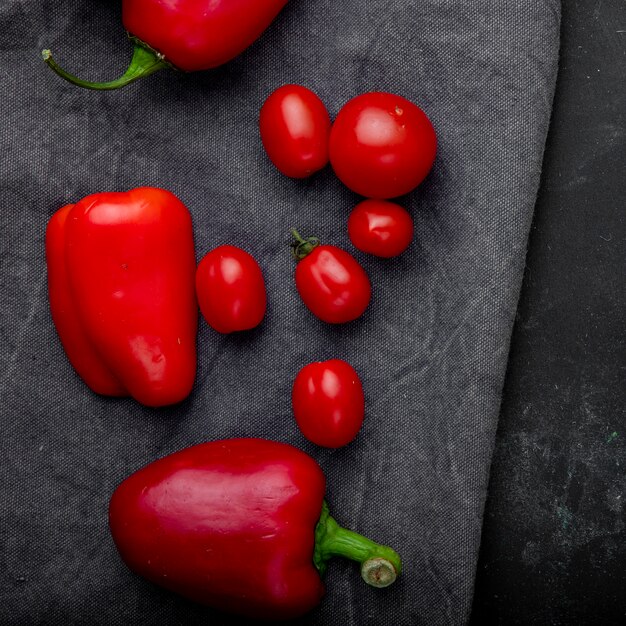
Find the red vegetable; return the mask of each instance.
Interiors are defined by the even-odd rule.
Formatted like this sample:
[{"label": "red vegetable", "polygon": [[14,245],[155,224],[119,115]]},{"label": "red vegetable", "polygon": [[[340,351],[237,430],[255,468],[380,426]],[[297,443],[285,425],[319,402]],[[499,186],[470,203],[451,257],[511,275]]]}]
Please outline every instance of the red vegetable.
[{"label": "red vegetable", "polygon": [[321,169],[328,163],[328,144],[331,122],[325,106],[316,94],[303,86],[295,85],[284,85],[273,92],[267,99],[261,108],[259,122],[262,143],[270,159],[280,172],[288,176],[296,178],[304,178]]},{"label": "red vegetable", "polygon": [[63,207],[50,218],[46,233],[49,297],[52,317],[67,355],[79,375],[97,393],[116,396],[131,396],[145,405],[158,406],[176,403],[188,395],[194,383],[196,367],[197,306],[194,287],[195,259],[191,217],[186,207],[170,192],[152,188],[139,188],[126,193],[105,193],[90,195],[76,204]]},{"label": "red vegetable", "polygon": [[368,306],[371,296],[371,284],[365,271],[352,255],[340,248],[330,245],[319,245],[319,241],[314,238],[303,239],[296,230],[291,230],[296,241],[292,245],[293,254],[298,261],[295,273],[296,287],[301,298],[309,310],[321,320],[331,323],[345,323],[358,318]]},{"label": "red vegetable", "polygon": [[337,448],[348,444],[356,437],[362,425],[364,417],[364,395],[362,385],[357,373],[351,365],[339,358],[326,361],[310,363],[301,369],[295,379],[292,390],[292,406],[296,421],[303,435],[312,442],[318,445],[331,448]]},{"label": "red vegetable", "polygon": [[206,254],[199,264],[196,273],[196,291],[201,311],[207,323],[217,331],[223,333],[252,329],[261,323],[266,311],[266,292],[262,271],[255,259],[247,252],[235,246],[224,245],[218,247]]},{"label": "red vegetable", "polygon": [[321,577],[331,556],[339,555],[361,562],[362,577],[371,585],[381,587],[391,584],[401,570],[400,558],[393,550],[340,527],[329,515],[324,501],[325,479],[321,469],[313,459],[290,445],[258,439],[233,439],[200,444],[163,458],[138,471],[123,482],[112,495],[109,511],[111,533],[122,558],[131,570],[151,581],[195,601],[223,610],[256,618],[275,620],[298,617],[318,604],[325,592]]},{"label": "red vegetable", "polygon": [[337,176],[351,190],[366,197],[383,199],[396,197],[408,193],[421,183],[432,167],[436,152],[436,135],[431,123],[425,113],[417,106],[405,98],[385,92],[371,92],[354,97],[340,110],[331,129],[329,148],[330,162]]},{"label": "red vegetable", "polygon": [[362,251],[381,257],[389,258],[397,256],[406,250],[413,238],[413,221],[410,214],[401,206],[395,203],[383,200],[368,199],[361,202],[353,209],[348,220],[348,234],[355,247]]},{"label": "red vegetable", "polygon": [[116,89],[163,68],[173,66],[182,71],[199,71],[220,66],[238,55],[251,45],[271,23],[288,0],[122,0],[122,16],[124,27],[129,33],[134,45],[134,53],[130,66],[123,76],[111,82],[99,83],[85,81],[63,70],[53,59],[49,50],[44,50],[42,54],[45,61],[55,72],[73,84],[90,89]]}]

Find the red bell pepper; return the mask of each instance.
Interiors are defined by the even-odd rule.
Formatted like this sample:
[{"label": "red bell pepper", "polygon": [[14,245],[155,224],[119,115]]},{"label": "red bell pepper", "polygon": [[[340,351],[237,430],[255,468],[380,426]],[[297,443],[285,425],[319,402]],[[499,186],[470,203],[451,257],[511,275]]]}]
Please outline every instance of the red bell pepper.
[{"label": "red bell pepper", "polygon": [[198,309],[195,293],[195,257],[191,216],[181,201],[168,191],[152,188],[140,188],[124,193],[105,193],[90,195],[76,204],[63,207],[51,217],[46,232],[46,253],[51,314],[67,356],[77,372],[92,390],[103,395],[130,396],[147,406],[160,406],[178,402],[189,394],[195,380]]},{"label": "red bell pepper", "polygon": [[110,501],[109,516],[110,529],[120,555],[130,569],[151,581],[195,601],[226,611],[263,619],[277,620],[298,617],[315,607],[325,593],[321,576],[330,557],[339,555],[358,561],[364,581],[378,588],[392,584],[401,569],[401,560],[395,551],[339,526],[329,514],[324,498],[325,478],[320,466],[308,455],[287,444],[258,439],[231,439],[196,445],[156,461],[127,478],[115,491]]},{"label": "red bell pepper", "polygon": [[134,53],[129,67],[123,76],[113,81],[102,83],[85,81],[65,71],[54,61],[49,50],[44,50],[42,54],[45,61],[55,72],[70,82],[82,87],[99,90],[116,89],[166,67],[173,67],[185,71],[198,71],[220,66],[238,55],[251,45],[267,29],[288,0],[179,0],[175,2],[160,0],[123,0],[122,7],[123,23],[134,45]]}]

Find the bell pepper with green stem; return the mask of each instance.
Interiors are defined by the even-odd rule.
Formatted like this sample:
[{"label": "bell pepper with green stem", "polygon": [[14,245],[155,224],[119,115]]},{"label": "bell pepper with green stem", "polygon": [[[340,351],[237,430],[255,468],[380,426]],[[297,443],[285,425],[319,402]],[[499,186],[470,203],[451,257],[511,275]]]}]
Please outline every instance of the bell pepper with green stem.
[{"label": "bell pepper with green stem", "polygon": [[59,75],[75,85],[89,89],[104,90],[116,89],[164,68],[172,67],[187,72],[202,70],[218,67],[241,53],[259,38],[284,6],[288,0],[178,0],[174,2],[161,0],[122,0],[122,20],[134,46],[134,54],[127,71],[119,78],[109,82],[89,82],[69,73],[57,64],[48,49],[42,52],[45,62]]},{"label": "bell pepper with green stem", "polygon": [[198,307],[195,295],[195,256],[191,216],[182,202],[168,191],[154,188],[140,188],[124,193],[103,193],[90,195],[74,205],[67,205],[56,212],[49,221],[46,233],[46,254],[48,269],[48,289],[52,318],[68,358],[77,372],[92,390],[100,394],[114,396],[131,396],[144,405],[161,406],[180,402],[190,393],[195,379]]},{"label": "bell pepper with green stem", "polygon": [[122,482],[111,498],[109,512],[110,529],[119,553],[131,570],[155,583],[190,599],[225,611],[262,619],[279,620],[295,618],[314,608],[321,600],[325,590],[321,577],[333,555],[358,561],[364,581],[377,588],[392,584],[401,570],[401,559],[395,551],[339,526],[330,515],[324,499],[325,477],[320,467],[310,456],[288,444],[259,439],[242,438],[209,442],[191,447],[158,460],[140,470]]}]

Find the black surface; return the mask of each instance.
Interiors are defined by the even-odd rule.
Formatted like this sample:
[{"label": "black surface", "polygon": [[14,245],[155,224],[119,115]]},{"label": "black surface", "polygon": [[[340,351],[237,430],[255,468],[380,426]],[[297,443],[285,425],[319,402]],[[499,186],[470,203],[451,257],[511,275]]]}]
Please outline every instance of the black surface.
[{"label": "black surface", "polygon": [[624,131],[626,60],[626,4],[621,0],[563,3],[561,58],[552,122],[546,149],[543,176],[531,235],[524,284],[513,339],[484,524],[473,611],[473,624],[626,624],[626,425],[624,383],[624,279],[626,275],[624,247],[625,148]]}]

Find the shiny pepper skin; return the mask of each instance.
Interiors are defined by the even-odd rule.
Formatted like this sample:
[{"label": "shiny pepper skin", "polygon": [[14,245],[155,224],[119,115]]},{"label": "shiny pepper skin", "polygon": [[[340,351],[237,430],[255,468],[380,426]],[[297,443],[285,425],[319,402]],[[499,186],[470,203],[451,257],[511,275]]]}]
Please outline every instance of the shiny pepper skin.
[{"label": "shiny pepper skin", "polygon": [[122,0],[122,20],[134,46],[133,56],[127,71],[119,78],[106,82],[93,82],[82,79],[64,70],[53,58],[50,50],[42,50],[42,56],[47,65],[60,76],[71,83],[84,88],[96,90],[110,90],[122,87],[162,69],[174,67],[183,71],[190,72],[215,68],[229,61],[241,53],[257,40],[286,4],[288,0]]},{"label": "shiny pepper skin", "polygon": [[371,585],[381,588],[392,583],[401,570],[400,558],[395,551],[339,526],[329,514],[324,498],[326,480],[321,468],[310,456],[288,444],[259,439],[242,438],[208,442],[185,449],[153,462],[124,480],[114,492],[109,505],[109,525],[114,542],[123,560],[131,570],[152,582],[192,600],[224,611],[272,621],[296,618],[309,611],[319,603],[326,590],[321,578],[331,557],[338,555],[360,562],[362,578]]},{"label": "shiny pepper skin", "polygon": [[132,35],[163,55],[165,59],[179,69],[186,71],[196,71],[217,67],[229,61],[251,45],[272,22],[288,0],[178,0],[174,2],[159,0],[124,0],[122,6],[122,17],[124,26]]},{"label": "shiny pepper skin", "polygon": [[131,396],[146,406],[161,406],[180,402],[190,393],[195,379],[198,312],[194,283],[195,261],[191,216],[181,201],[168,191],[154,188],[140,188],[124,193],[115,192],[95,194],[57,211],[50,220],[46,232],[46,249],[49,299],[52,317],[67,356],[77,372],[92,390],[102,395]]}]

